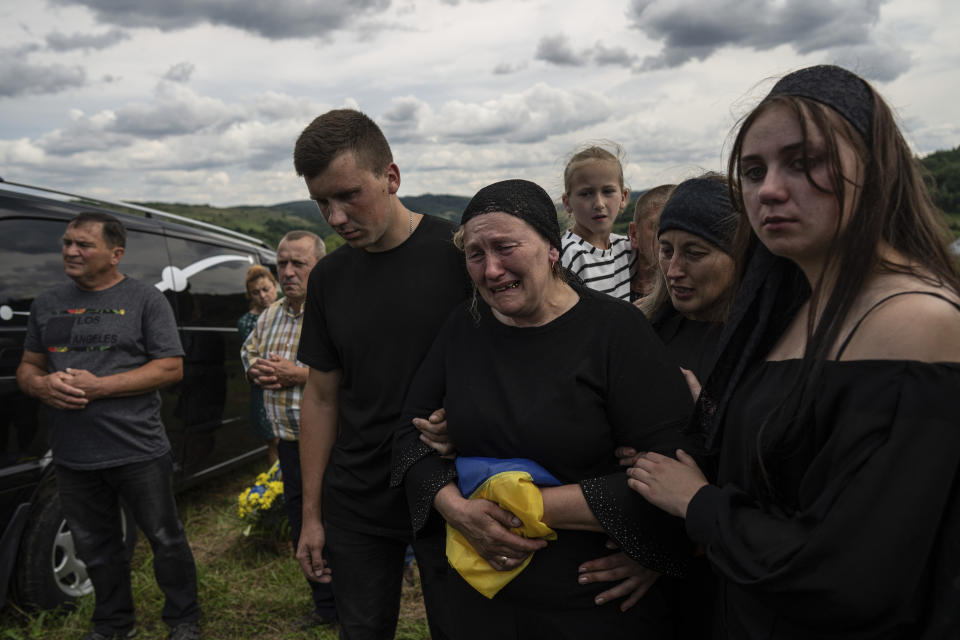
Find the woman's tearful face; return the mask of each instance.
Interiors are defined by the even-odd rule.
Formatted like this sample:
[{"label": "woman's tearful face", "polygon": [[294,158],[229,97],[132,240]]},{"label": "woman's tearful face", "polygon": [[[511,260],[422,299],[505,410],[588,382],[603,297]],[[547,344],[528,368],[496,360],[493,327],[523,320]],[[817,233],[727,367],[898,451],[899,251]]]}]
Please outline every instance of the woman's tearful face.
[{"label": "woman's tearful face", "polygon": [[550,290],[556,283],[553,273],[553,265],[559,258],[559,252],[529,224],[515,216],[499,211],[473,217],[464,227],[464,248],[468,272],[481,295],[502,322],[519,326],[536,326],[548,315],[547,299]]}]

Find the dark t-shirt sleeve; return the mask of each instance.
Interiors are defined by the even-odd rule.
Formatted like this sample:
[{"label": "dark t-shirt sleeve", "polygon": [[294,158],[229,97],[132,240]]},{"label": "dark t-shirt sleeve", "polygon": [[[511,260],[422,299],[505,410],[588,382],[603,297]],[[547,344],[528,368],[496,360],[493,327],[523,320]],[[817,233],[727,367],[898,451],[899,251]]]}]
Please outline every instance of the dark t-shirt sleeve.
[{"label": "dark t-shirt sleeve", "polygon": [[40,330],[38,322],[38,296],[31,304],[30,313],[28,317],[27,328],[24,341],[24,350],[36,353],[45,353],[41,341]]},{"label": "dark t-shirt sleeve", "polygon": [[324,292],[323,281],[329,263],[321,259],[312,270],[308,279],[307,296],[304,305],[303,327],[298,348],[297,359],[312,368],[322,371],[331,371],[342,368],[338,352],[329,337],[323,312],[323,296]]},{"label": "dark t-shirt sleeve", "polygon": [[148,285],[143,285],[146,289],[145,294],[146,298],[142,320],[142,328],[147,358],[152,359],[183,356],[184,352],[178,332],[175,318],[171,306],[162,293]]}]

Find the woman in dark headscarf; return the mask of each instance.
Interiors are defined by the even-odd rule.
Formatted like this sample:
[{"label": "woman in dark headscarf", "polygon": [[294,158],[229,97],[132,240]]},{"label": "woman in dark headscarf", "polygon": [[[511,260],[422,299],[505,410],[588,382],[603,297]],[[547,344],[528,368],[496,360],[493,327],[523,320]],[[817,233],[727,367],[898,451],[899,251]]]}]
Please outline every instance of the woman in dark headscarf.
[{"label": "woman in dark headscarf", "polygon": [[730,252],[736,221],[732,208],[726,179],[717,174],[706,174],[680,183],[667,201],[661,214],[658,227],[659,265],[657,280],[652,293],[636,305],[650,318],[655,331],[681,366],[693,372],[699,381],[705,379],[713,365],[716,347],[735,285],[735,265]]},{"label": "woman in dark headscarf", "polygon": [[668,512],[685,517],[688,534],[704,547],[721,580],[718,633],[723,638],[960,638],[960,440],[956,404],[960,381],[960,274],[947,246],[946,228],[930,202],[914,160],[886,104],[863,79],[839,67],[819,66],[786,75],[742,123],[729,160],[734,204],[742,213],[734,252],[746,269],[721,341],[721,354],[697,404],[695,426],[719,460],[715,481],[710,485],[692,460],[680,453],[678,462],[652,453],[641,456],[630,471],[630,486]]},{"label": "woman in dark headscarf", "polygon": [[[656,584],[630,611],[595,606],[594,597],[605,589],[604,583],[576,584],[580,564],[608,553],[605,544],[610,537],[630,556],[651,570],[675,575],[683,571],[689,552],[679,521],[648,504],[627,487],[625,473],[612,454],[615,445],[627,444],[642,450],[672,451],[691,408],[690,395],[677,366],[671,361],[640,311],[628,303],[569,282],[559,264],[560,235],[553,202],[539,186],[523,180],[509,180],[485,187],[469,202],[456,241],[465,252],[467,268],[479,295],[451,315],[413,381],[394,453],[394,482],[406,485],[414,527],[418,532],[435,513],[448,522],[447,555],[459,572],[451,572],[447,591],[456,617],[455,638],[582,638],[591,635],[606,638],[673,638],[673,630],[662,592]],[[525,484],[527,515],[500,508],[515,497],[483,493],[491,484],[480,478],[480,495],[467,486],[468,466],[477,457],[492,458],[530,476],[540,488]],[[446,409],[450,438],[460,456],[455,464],[421,443],[410,421],[440,406]],[[532,540],[509,531],[522,523]],[[475,554],[467,563],[457,549]]]}]

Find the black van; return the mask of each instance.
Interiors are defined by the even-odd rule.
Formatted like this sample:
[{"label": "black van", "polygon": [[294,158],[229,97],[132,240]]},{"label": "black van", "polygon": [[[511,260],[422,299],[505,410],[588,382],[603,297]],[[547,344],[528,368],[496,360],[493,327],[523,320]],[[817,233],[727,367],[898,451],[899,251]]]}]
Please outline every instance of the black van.
[{"label": "black van", "polygon": [[[120,272],[156,286],[163,291],[175,312],[185,353],[183,381],[161,391],[163,402],[162,416],[173,451],[175,484],[179,490],[258,456],[266,457],[264,443],[253,438],[248,422],[249,387],[239,361],[240,339],[235,322],[247,311],[244,282],[249,266],[262,263],[275,271],[275,254],[265,243],[239,233],[135,205],[108,203],[0,180],[0,607],[9,593],[24,606],[45,609],[68,603],[93,590],[82,562],[76,557],[69,531],[60,511],[49,447],[49,426],[45,424],[36,401],[20,392],[14,374],[21,358],[30,305],[37,294],[65,281],[59,242],[67,221],[82,211],[106,211],[121,220],[128,230],[126,252],[120,264]],[[135,527],[126,527],[129,549],[135,540]]]}]

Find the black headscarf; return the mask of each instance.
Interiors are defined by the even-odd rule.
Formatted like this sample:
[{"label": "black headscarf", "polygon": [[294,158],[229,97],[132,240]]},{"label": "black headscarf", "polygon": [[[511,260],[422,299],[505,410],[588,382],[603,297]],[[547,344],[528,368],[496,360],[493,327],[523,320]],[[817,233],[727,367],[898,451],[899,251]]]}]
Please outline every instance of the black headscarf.
[{"label": "black headscarf", "polygon": [[725,181],[703,177],[687,180],[678,185],[663,208],[659,221],[658,236],[667,231],[676,229],[690,233],[704,239],[727,254],[731,254],[731,246],[737,220],[730,201],[728,188]]},{"label": "black headscarf", "polygon": [[518,217],[532,226],[554,247],[561,249],[560,233],[556,207],[547,192],[535,183],[520,179],[512,179],[494,183],[483,188],[471,199],[461,217],[461,225],[465,225],[470,219],[485,213],[502,212]]},{"label": "black headscarf", "polygon": [[767,98],[779,95],[786,95],[804,97],[828,106],[840,114],[857,129],[869,146],[871,142],[874,107],[873,93],[868,84],[856,74],[834,65],[818,65],[796,71],[785,76],[774,85]]}]

